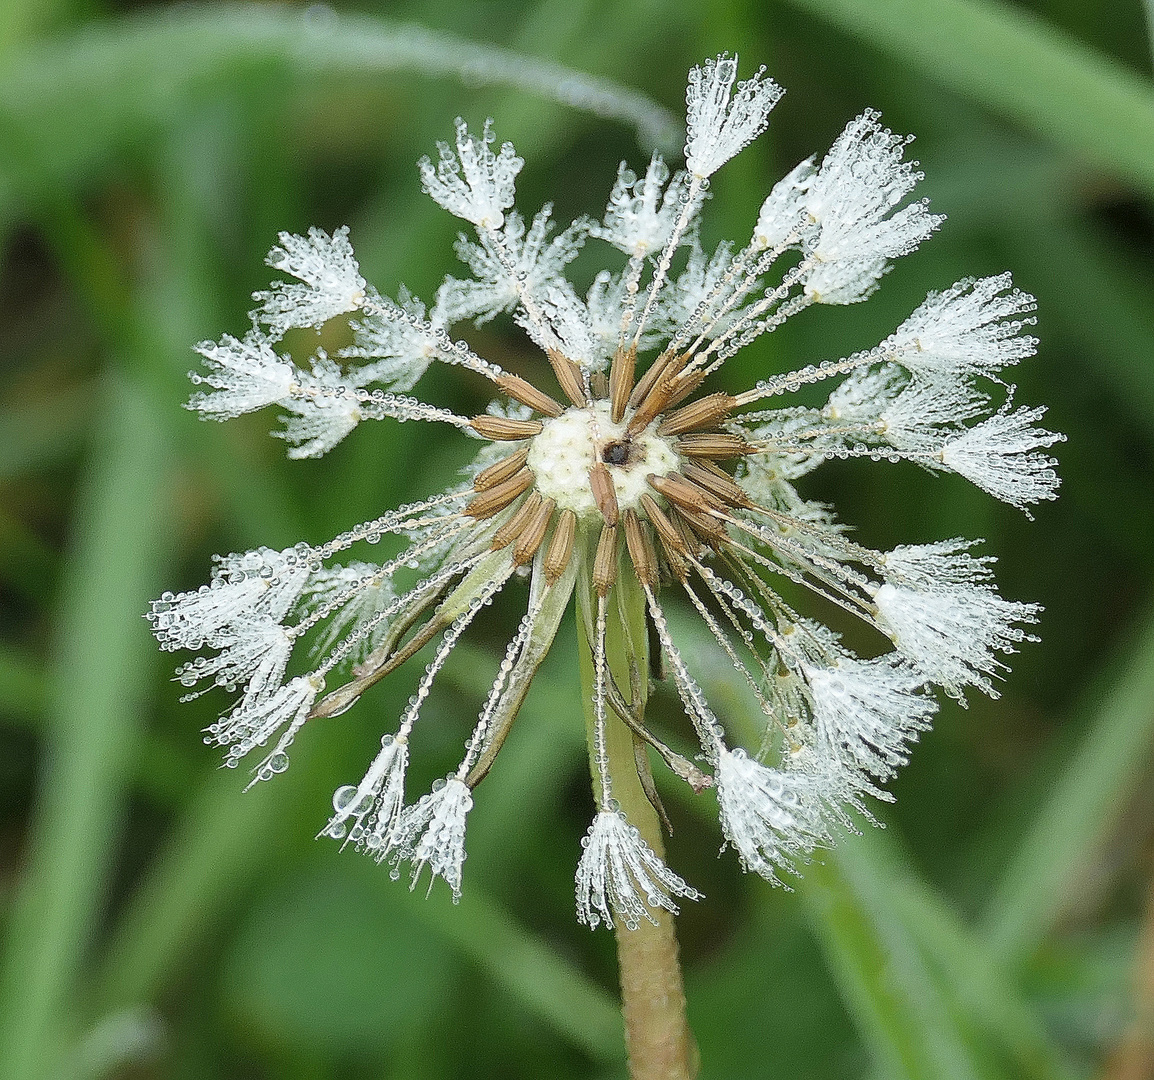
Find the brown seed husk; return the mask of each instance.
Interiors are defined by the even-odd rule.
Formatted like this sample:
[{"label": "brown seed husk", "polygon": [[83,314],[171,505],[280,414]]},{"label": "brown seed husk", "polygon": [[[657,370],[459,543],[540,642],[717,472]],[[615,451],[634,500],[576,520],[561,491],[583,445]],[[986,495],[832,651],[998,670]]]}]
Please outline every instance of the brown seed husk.
[{"label": "brown seed husk", "polygon": [[625,411],[633,386],[637,351],[636,346],[632,345],[624,349],[619,348],[614,355],[610,371],[609,386],[609,393],[611,405],[611,417],[614,423],[620,423]]},{"label": "brown seed husk", "polygon": [[524,466],[528,456],[529,448],[525,447],[502,459],[478,473],[474,481],[474,489],[479,492],[490,489],[516,473]]},{"label": "brown seed husk", "polygon": [[544,571],[547,583],[552,584],[562,576],[572,555],[574,544],[577,520],[576,515],[572,510],[564,510],[559,514],[544,562]]},{"label": "brown seed husk", "polygon": [[709,515],[697,513],[679,506],[675,506],[676,515],[682,517],[701,541],[716,549],[728,537],[725,523],[714,517]]},{"label": "brown seed husk", "polygon": [[656,430],[658,434],[664,436],[676,435],[702,428],[715,426],[728,415],[737,400],[727,393],[715,393],[701,398],[667,415]]},{"label": "brown seed husk", "polygon": [[548,417],[557,417],[564,411],[564,407],[548,395],[520,376],[505,374],[494,380],[497,386],[511,397]]},{"label": "brown seed husk", "polygon": [[533,484],[535,477],[531,470],[523,466],[516,473],[485,491],[478,493],[465,508],[465,513],[477,519],[490,517],[509,505]]},{"label": "brown seed husk", "polygon": [[626,543],[635,572],[640,582],[651,587],[656,587],[659,583],[657,558],[649,537],[635,511],[627,510],[623,516]]},{"label": "brown seed husk", "polygon": [[666,397],[665,408],[669,409],[684,400],[705,382],[706,375],[704,371],[698,370],[688,374],[683,374],[671,381],[665,388]]},{"label": "brown seed husk", "polygon": [[598,595],[606,596],[617,578],[617,526],[604,525],[601,530],[594,561],[592,579],[593,586]]},{"label": "brown seed husk", "polygon": [[543,541],[555,507],[555,502],[551,499],[544,499],[537,510],[524,527],[513,546],[513,563],[521,567],[531,561]]},{"label": "brown seed husk", "polygon": [[510,544],[518,537],[537,511],[543,500],[539,493],[534,490],[527,495],[524,501],[507,521],[497,530],[491,542],[491,550],[498,550]]},{"label": "brown seed husk", "polygon": [[729,476],[706,459],[686,461],[681,468],[686,478],[733,506],[749,507],[753,504],[742,488]]},{"label": "brown seed husk", "polygon": [[543,427],[542,422],[535,420],[519,420],[482,414],[470,419],[470,426],[484,437],[496,441],[511,441],[534,437],[540,433]]},{"label": "brown seed husk", "polygon": [[589,477],[593,497],[606,524],[611,525],[616,525],[618,521],[618,506],[615,487],[611,474],[603,462],[599,462],[590,468]]},{"label": "brown seed husk", "polygon": [[699,457],[720,460],[743,456],[755,452],[755,448],[739,436],[722,433],[690,433],[680,437],[678,448],[682,454],[691,457]]},{"label": "brown seed husk", "polygon": [[684,581],[687,575],[687,564],[685,558],[688,552],[680,535],[673,523],[651,496],[646,493],[640,497],[640,504],[657,533],[671,569],[678,579]]},{"label": "brown seed husk", "polygon": [[720,499],[687,480],[679,473],[671,473],[662,477],[652,475],[646,478],[650,486],[676,505],[698,513],[707,513],[711,510],[723,509],[725,505]]},{"label": "brown seed husk", "polygon": [[563,391],[572,403],[579,408],[588,404],[580,367],[573,361],[554,349],[547,349],[547,355],[554,372]]},{"label": "brown seed husk", "polygon": [[635,408],[647,397],[659,378],[674,359],[676,354],[667,352],[657,357],[637,382],[628,399],[628,406]]}]

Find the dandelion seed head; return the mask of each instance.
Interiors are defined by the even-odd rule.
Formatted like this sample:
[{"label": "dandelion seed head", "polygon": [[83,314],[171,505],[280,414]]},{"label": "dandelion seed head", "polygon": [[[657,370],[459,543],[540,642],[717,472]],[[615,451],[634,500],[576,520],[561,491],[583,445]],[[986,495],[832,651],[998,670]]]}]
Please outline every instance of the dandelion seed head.
[{"label": "dandelion seed head", "polygon": [[[372,686],[421,654],[416,687],[358,782],[339,785],[321,834],[387,864],[393,877],[443,879],[455,901],[464,886],[467,816],[572,603],[590,651],[589,725],[596,809],[576,870],[576,908],[583,924],[634,927],[701,895],[662,860],[657,833],[644,835],[617,799],[614,754],[608,733],[645,745],[696,793],[716,790],[721,831],[744,868],[785,885],[875,801],[932,722],[936,687],[961,700],[970,689],[996,697],[1009,654],[1030,639],[1040,608],[999,595],[989,558],[958,539],[877,551],[860,542],[831,506],[805,496],[806,477],[832,459],[861,457],[953,472],[1020,510],[1057,496],[1056,461],[1042,452],[1063,438],[1038,426],[1044,409],[1017,405],[1001,372],[1033,354],[1032,299],[1003,274],[934,290],[885,340],[843,357],[818,357],[731,394],[713,376],[746,345],[817,304],[860,302],[876,289],[892,262],[924,242],[944,221],[913,194],[922,172],[872,109],[852,121],[822,160],[804,160],[769,191],[745,243],[699,244],[709,178],[764,129],[782,90],[761,72],[739,83],[736,58],[721,56],[690,72],[684,171],[654,156],[643,173],[620,166],[603,216],[556,227],[548,204],[529,217],[514,207],[522,159],[486,125],[478,136],[458,121],[455,140],[418,165],[424,191],[473,229],[454,246],[469,276],[445,278],[430,309],[403,289],[391,300],[363,280],[347,230],[280,236],[268,262],[288,278],[257,294],[251,333],[195,346],[203,361],[188,407],[217,421],[276,406],[290,457],[319,457],[368,421],[433,423],[448,438],[474,438],[474,459],[445,491],[384,512],[317,545],[249,551],[218,559],[210,585],[155,600],[148,615],[162,649],[194,652],[175,672],[190,697],[218,688],[235,699],[204,734],[233,768],[255,755],[250,786],[284,773],[297,734],[310,719],[341,716]],[[526,580],[529,594],[453,774],[407,805],[408,761],[436,683],[456,645],[480,623],[497,594]],[[730,716],[716,712],[665,610],[679,595],[700,620],[761,724],[757,753],[733,743]],[[506,372],[450,335],[462,319],[482,323],[505,312],[523,329],[542,361],[531,377]],[[690,758],[664,743],[641,714],[649,648],[657,651],[698,743]],[[423,400],[422,377],[436,363],[491,391],[492,404],[472,417]],[[333,357],[318,348],[304,361],[283,352],[284,334],[340,318],[354,340]],[[861,622],[877,647],[864,659],[806,611],[810,597]],[[586,242],[609,259],[583,297],[565,275]],[[799,405],[793,395],[815,383],[828,385],[823,406]],[[631,603],[649,632],[625,635],[623,610]],[[626,638],[635,654],[608,656]]]}]

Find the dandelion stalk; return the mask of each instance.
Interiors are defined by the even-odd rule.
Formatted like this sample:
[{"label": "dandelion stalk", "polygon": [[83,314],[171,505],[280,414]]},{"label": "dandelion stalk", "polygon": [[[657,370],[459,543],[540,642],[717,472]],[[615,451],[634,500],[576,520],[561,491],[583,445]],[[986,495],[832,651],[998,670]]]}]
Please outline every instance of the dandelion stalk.
[{"label": "dandelion stalk", "polygon": [[[688,1025],[674,916],[665,910],[651,909],[653,921],[643,918],[633,930],[620,921],[616,928],[623,1015],[631,1076],[635,1080],[690,1080],[697,1075],[698,1051]],[[606,632],[606,655],[609,670],[619,687],[631,686],[630,667],[643,673],[648,671],[648,648],[645,621],[645,597],[632,570],[627,567],[610,594]],[[606,746],[613,798],[659,859],[665,859],[660,820],[641,783],[634,750],[635,736],[623,720],[610,709],[606,724]],[[598,769],[594,760],[594,659],[584,616],[577,618],[581,684],[586,717],[595,797],[600,798]],[[644,713],[648,678],[632,679],[640,700],[633,702],[635,717]]]}]

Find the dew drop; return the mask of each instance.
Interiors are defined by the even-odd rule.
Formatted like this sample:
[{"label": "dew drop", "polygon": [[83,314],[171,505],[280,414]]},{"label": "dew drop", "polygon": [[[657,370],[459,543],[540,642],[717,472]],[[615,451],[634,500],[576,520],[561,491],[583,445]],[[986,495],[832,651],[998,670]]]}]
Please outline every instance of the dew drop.
[{"label": "dew drop", "polygon": [[356,794],[357,789],[355,785],[343,785],[334,792],[332,799],[333,808],[338,813],[344,812],[349,806]]}]

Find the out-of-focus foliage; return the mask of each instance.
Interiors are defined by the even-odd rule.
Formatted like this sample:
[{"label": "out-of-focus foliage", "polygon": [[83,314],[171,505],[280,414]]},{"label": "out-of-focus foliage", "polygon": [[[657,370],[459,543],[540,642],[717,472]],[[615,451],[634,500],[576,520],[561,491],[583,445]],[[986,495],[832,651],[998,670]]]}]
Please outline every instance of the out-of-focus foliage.
[{"label": "out-of-focus foliage", "polygon": [[[292,771],[249,795],[197,740],[217,707],[211,695],[184,706],[140,616],[152,595],[204,581],[211,553],[325,537],[437,485],[462,463],[462,445],[423,446],[411,424],[364,429],[320,462],[287,462],[264,417],[208,426],[182,410],[194,341],[239,330],[277,230],[349,225],[368,279],[430,297],[452,264],[453,221],[419,192],[415,164],[460,114],[514,140],[527,162],[520,188],[527,209],[554,197],[559,218],[599,212],[620,160],[647,161],[636,126],[553,103],[525,69],[516,88],[451,78],[395,51],[401,22],[567,66],[643,93],[677,115],[687,68],[726,48],[788,87],[766,137],[716,175],[707,242],[746,235],[769,184],[872,104],[895,130],[916,132],[926,192],[950,221],[865,304],[796,321],[731,361],[733,384],[877,343],[934,287],[1007,268],[1039,301],[1040,355],[1019,369],[1023,401],[1051,403],[1050,426],[1065,432],[1062,497],[1030,521],[953,479],[845,462],[817,489],[875,546],[984,534],[1005,596],[1045,603],[1040,642],[1016,658],[999,701],[946,707],[878,814],[887,824],[826,853],[791,893],[772,891],[722,857],[711,810],[670,788],[671,864],[708,895],[680,920],[691,1016],[709,1078],[1068,1078],[1129,1076],[1120,1064],[1153,1052],[1133,1019],[1154,1009],[1141,934],[1154,876],[1154,615],[1154,88],[1144,11],[1139,1],[997,0],[562,0],[231,7],[66,0],[5,0],[0,22],[0,1077],[278,1079],[623,1076],[611,938],[574,924],[571,873],[591,808],[573,642],[557,645],[472,814],[463,902],[411,894],[371,862],[316,840],[334,786],[350,779],[411,691],[416,671],[385,681],[356,712],[302,734]],[[431,705],[413,791],[452,765],[517,610],[494,610],[493,649],[457,653]],[[470,333],[482,352],[523,371],[539,362],[510,322]],[[433,395],[459,411],[482,407],[482,387],[436,372]],[[703,642],[710,694],[740,716],[744,698]],[[659,691],[652,708],[675,732],[677,708]],[[669,138],[655,112],[640,138]]]}]

